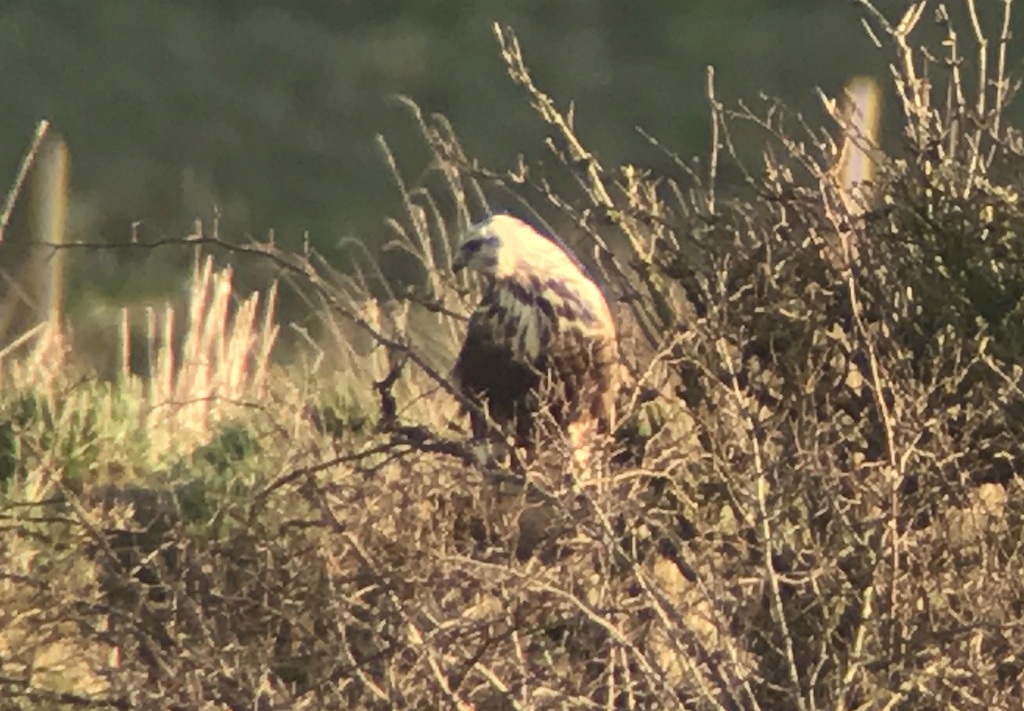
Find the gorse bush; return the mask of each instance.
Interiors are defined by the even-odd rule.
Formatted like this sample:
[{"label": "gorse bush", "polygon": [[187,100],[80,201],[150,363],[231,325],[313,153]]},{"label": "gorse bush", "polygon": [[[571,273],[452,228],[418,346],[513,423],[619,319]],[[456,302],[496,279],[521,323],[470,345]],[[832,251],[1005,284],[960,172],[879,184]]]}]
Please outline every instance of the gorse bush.
[{"label": "gorse bush", "polygon": [[[4,472],[7,487],[0,648],[6,697],[26,708],[63,704],[124,708],[366,708],[1005,709],[1021,707],[1024,495],[1020,483],[1022,253],[1018,187],[1024,144],[1005,112],[1019,84],[1006,70],[1010,2],[1003,31],[968,61],[954,28],[940,47],[916,48],[913,39],[927,3],[915,4],[894,26],[863,2],[877,37],[893,51],[892,83],[902,136],[882,146],[840,102],[825,102],[832,122],[819,128],[775,103],[730,108],[708,91],[715,141],[705,162],[676,161],[678,175],[603,165],[575,132],[573,117],[534,84],[511,31],[497,30],[506,67],[548,129],[553,162],[493,170],[472,159],[445,118],[414,112],[436,167],[421,184],[407,185],[389,153],[407,212],[392,222],[395,249],[420,264],[421,284],[398,294],[371,262],[355,276],[332,272],[314,253],[290,254],[259,244],[245,250],[275,263],[324,324],[304,368],[269,370],[243,413],[214,425],[174,468],[178,483],[192,465],[198,476],[161,497],[142,471],[128,488],[69,486],[56,458],[46,499],[28,497],[26,471]],[[460,230],[492,208],[525,206],[569,241],[600,277],[621,327],[624,378],[621,425],[593,466],[599,476],[573,477],[572,455],[557,434],[525,475],[476,463],[448,373],[477,291],[449,269]],[[24,412],[4,429],[4,450],[41,461],[48,439],[26,433]],[[855,148],[871,160],[870,180],[854,186],[840,168]],[[764,141],[763,166],[742,165],[733,149],[740,135]],[[747,182],[731,195],[715,181],[720,167],[728,162]]]}]

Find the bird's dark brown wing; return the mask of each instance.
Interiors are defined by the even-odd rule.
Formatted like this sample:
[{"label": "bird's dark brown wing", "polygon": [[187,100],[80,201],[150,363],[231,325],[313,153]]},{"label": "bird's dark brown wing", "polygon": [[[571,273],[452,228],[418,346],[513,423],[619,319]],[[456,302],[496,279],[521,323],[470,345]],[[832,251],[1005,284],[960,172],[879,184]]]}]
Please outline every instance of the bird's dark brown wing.
[{"label": "bird's dark brown wing", "polygon": [[549,356],[550,374],[555,386],[555,396],[563,400],[563,406],[552,408],[560,416],[560,424],[564,425],[584,417],[596,419],[600,431],[609,428],[614,420],[615,372],[617,365],[617,350],[615,340],[607,337],[584,334],[570,322],[563,321],[560,333],[552,345],[552,351]]},{"label": "bird's dark brown wing", "polygon": [[[521,438],[527,436],[531,425],[529,418],[530,400],[540,377],[535,369],[513,359],[508,345],[496,340],[495,334],[503,332],[505,314],[496,315],[486,300],[471,316],[466,337],[456,362],[453,374],[463,393],[474,402],[485,408],[495,422],[502,425],[515,421],[517,433]],[[474,436],[480,437],[487,431],[484,421],[474,414],[472,418]]]}]

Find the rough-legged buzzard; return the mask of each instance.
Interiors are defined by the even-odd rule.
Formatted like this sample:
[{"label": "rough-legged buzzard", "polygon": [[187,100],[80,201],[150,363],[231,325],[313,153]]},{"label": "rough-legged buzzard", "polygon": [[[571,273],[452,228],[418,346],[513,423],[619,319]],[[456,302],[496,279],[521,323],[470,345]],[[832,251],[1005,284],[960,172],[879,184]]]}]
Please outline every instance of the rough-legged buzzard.
[{"label": "rough-legged buzzard", "polygon": [[[616,328],[603,293],[565,246],[509,214],[496,214],[473,226],[453,262],[453,270],[472,269],[483,275],[485,282],[484,296],[470,318],[466,336],[453,373],[463,393],[501,426],[513,426],[518,446],[535,445],[537,415],[544,408],[573,440],[590,429],[608,432],[613,424],[616,389],[617,355]],[[482,437],[487,431],[486,421],[475,413],[472,417],[474,437]]]}]

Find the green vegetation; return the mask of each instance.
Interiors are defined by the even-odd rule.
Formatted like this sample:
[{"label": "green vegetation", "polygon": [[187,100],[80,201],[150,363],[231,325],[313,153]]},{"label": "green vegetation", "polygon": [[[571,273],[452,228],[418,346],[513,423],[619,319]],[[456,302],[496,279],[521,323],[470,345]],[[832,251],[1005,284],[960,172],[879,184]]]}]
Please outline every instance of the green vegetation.
[{"label": "green vegetation", "polygon": [[[653,139],[644,148],[665,153],[657,167],[610,160],[575,133],[588,116],[529,72],[511,30],[498,31],[505,68],[549,140],[546,155],[506,171],[466,149],[444,116],[414,112],[433,169],[410,182],[400,149],[391,160],[403,212],[389,223],[389,254],[411,277],[400,288],[383,276],[372,250],[349,244],[352,263],[339,272],[317,251],[212,238],[203,245],[231,258],[233,272],[178,245],[194,266],[184,307],[144,305],[121,312],[108,337],[121,346],[114,377],[103,379],[74,346],[76,334],[40,327],[0,354],[0,697],[9,708],[586,709],[998,709],[1024,706],[1024,678],[1023,443],[1024,216],[1019,187],[1024,145],[1009,106],[1019,84],[1010,71],[1008,22],[950,23],[933,43],[920,4],[897,21],[864,10],[894,67],[880,146],[839,101],[815,122],[772,100],[704,101],[715,142],[700,161],[683,160]],[[621,428],[584,470],[556,432],[526,477],[475,460],[447,373],[477,290],[449,267],[460,229],[490,206],[528,205],[594,267],[615,304],[624,353]],[[243,298],[235,275],[270,274],[317,319],[286,364],[271,357],[279,338],[276,285]],[[841,168],[856,146],[875,164],[871,184],[853,186]],[[719,185],[722,175],[735,176],[741,191]]]}]

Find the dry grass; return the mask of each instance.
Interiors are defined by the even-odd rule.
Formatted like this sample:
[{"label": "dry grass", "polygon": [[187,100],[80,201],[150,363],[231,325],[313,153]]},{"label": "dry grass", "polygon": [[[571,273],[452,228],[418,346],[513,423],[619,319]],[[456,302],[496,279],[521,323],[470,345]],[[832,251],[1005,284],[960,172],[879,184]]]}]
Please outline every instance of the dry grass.
[{"label": "dry grass", "polygon": [[130,308],[124,311],[122,335],[123,386],[141,391],[146,414],[145,430],[154,434],[150,443],[158,453],[187,450],[208,442],[217,426],[236,416],[247,401],[266,402],[267,378],[272,352],[279,330],[274,318],[277,286],[270,287],[260,315],[260,294],[254,293],[235,305],[231,269],[215,270],[212,256],[194,266],[188,305],[188,319],[179,354],[175,333],[175,309],[169,305],[160,312],[150,308],[145,310],[147,342],[148,377],[133,376],[127,367],[131,361]]}]

